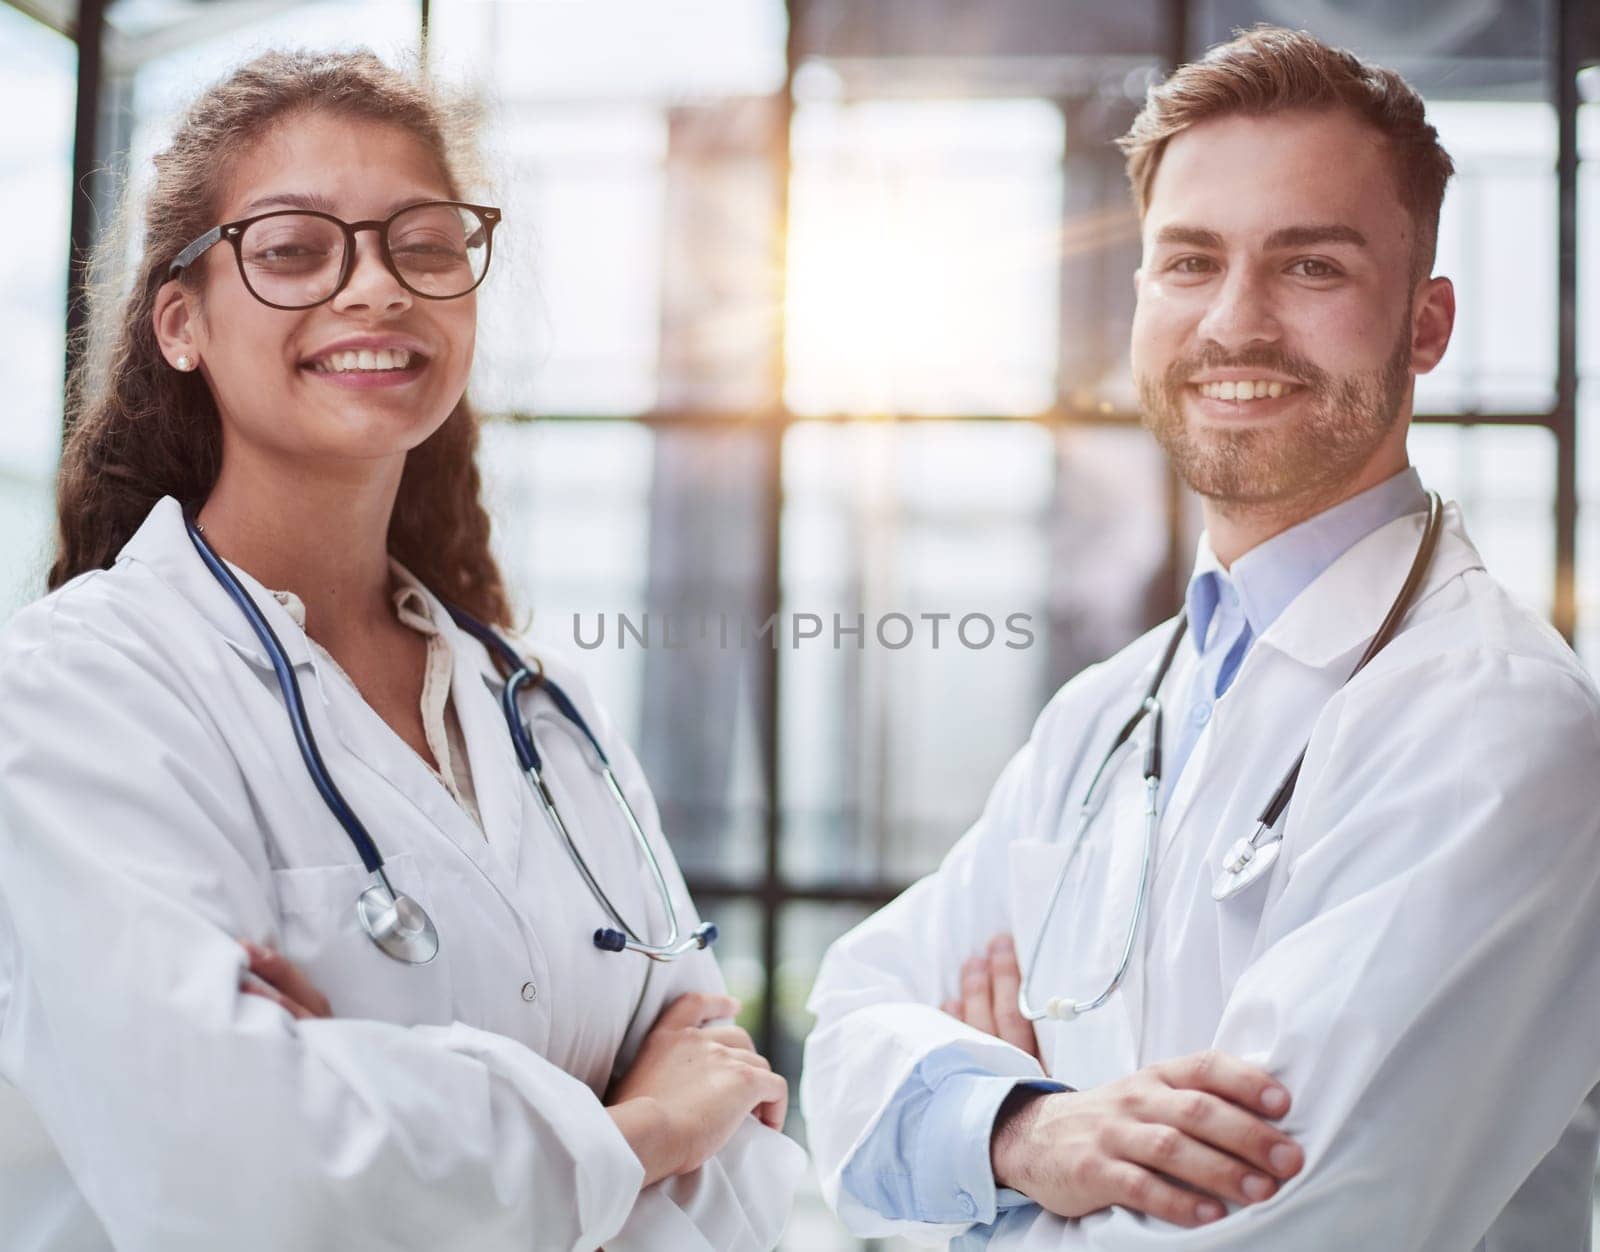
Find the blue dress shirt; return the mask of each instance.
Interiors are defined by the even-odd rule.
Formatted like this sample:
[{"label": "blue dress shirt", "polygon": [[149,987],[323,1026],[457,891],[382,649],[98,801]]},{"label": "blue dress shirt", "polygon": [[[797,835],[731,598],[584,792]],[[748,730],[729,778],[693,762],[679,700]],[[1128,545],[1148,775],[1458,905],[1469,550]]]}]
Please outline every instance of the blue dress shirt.
[{"label": "blue dress shirt", "polygon": [[[952,1248],[984,1246],[1011,1209],[1031,1204],[1023,1195],[995,1187],[990,1164],[990,1145],[994,1122],[1002,1102],[1019,1084],[1049,1091],[1066,1090],[1065,1085],[1044,1080],[1027,1083],[977,1070],[957,1044],[925,1056],[892,1098],[884,1114],[843,1171],[842,1185],[854,1198],[890,1220],[979,1224]],[[1163,802],[1181,773],[1218,699],[1227,691],[1251,645],[1304,589],[1356,542],[1391,521],[1426,508],[1426,495],[1415,469],[1408,469],[1264,542],[1223,568],[1203,535],[1186,595],[1189,636],[1200,657],[1168,749]]]}]

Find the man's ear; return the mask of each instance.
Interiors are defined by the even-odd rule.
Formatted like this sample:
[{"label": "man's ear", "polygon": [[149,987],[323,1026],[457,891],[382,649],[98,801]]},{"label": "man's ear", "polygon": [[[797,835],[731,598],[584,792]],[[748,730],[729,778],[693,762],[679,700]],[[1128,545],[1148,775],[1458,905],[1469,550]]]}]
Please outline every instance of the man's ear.
[{"label": "man's ear", "polygon": [[[199,365],[202,330],[194,296],[175,278],[162,285],[156,295],[151,316],[154,331],[164,357],[175,369],[194,369]],[[187,360],[187,366],[180,364],[180,360]]]},{"label": "man's ear", "polygon": [[1453,284],[1449,278],[1433,277],[1419,285],[1413,304],[1411,358],[1412,372],[1424,375],[1434,369],[1443,357],[1452,333],[1456,308]]}]

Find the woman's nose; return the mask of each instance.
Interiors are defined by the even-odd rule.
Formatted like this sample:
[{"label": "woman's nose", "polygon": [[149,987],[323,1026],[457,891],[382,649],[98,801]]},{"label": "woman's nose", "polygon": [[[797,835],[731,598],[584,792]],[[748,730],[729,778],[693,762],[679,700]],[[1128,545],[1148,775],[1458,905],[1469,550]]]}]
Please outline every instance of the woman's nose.
[{"label": "woman's nose", "polygon": [[376,231],[364,231],[356,233],[354,254],[348,279],[334,300],[335,307],[342,309],[376,308],[385,309],[406,308],[412,303],[412,296],[385,263]]}]

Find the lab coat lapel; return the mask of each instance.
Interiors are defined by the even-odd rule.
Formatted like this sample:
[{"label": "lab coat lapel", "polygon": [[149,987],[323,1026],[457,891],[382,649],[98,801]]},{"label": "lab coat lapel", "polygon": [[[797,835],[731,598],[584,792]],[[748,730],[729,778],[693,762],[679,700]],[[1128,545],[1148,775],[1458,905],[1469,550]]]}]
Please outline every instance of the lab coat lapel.
[{"label": "lab coat lapel", "polygon": [[[1309,684],[1326,700],[1346,681],[1361,650],[1370,642],[1404,583],[1420,543],[1425,514],[1410,514],[1379,528],[1344,553],[1295,598],[1250,651],[1209,724],[1199,736],[1163,816],[1156,866],[1166,860],[1191,811],[1217,786],[1233,790],[1238,780],[1221,774],[1210,758],[1225,762],[1235,754],[1240,700],[1294,700],[1288,689]],[[1423,599],[1469,569],[1482,568],[1481,558],[1465,533],[1458,505],[1446,504],[1437,548],[1415,602]],[[1321,706],[1307,704],[1304,725],[1287,728],[1281,759],[1258,781],[1263,793],[1249,798],[1250,812],[1239,816],[1224,838],[1209,829],[1194,836],[1226,846],[1254,831],[1254,813],[1263,806],[1313,728]],[[1189,672],[1175,675],[1174,691],[1188,691]],[[1299,664],[1283,671],[1284,657]]]},{"label": "lab coat lapel", "polygon": [[[478,868],[493,880],[500,878],[484,838],[465,811],[423,761],[356,692],[333,680],[327,685],[338,692],[331,699],[326,725],[315,725],[315,732],[323,742],[331,733],[358,762],[399,793],[434,827],[444,833]],[[381,852],[393,852],[392,841],[386,845],[382,832],[371,831]],[[328,765],[337,778],[340,766],[330,759]]]},{"label": "lab coat lapel", "polygon": [[[152,570],[162,581],[179,593],[226,642],[249,662],[271,673],[272,666],[265,649],[237,604],[204,564],[188,535],[180,503],[170,495],[158,501],[139,528],[119,552],[118,561],[137,561]],[[309,666],[312,657],[306,636],[272,594],[250,574],[229,562],[230,566],[280,642],[293,668]]]},{"label": "lab coat lapel", "polygon": [[[1315,669],[1338,664],[1370,642],[1403,585],[1417,551],[1424,528],[1425,514],[1415,513],[1401,517],[1366,536],[1337,559],[1295,599],[1265,631],[1258,642]],[[1482,560],[1465,532],[1459,507],[1451,502],[1445,506],[1438,546],[1416,599],[1417,603],[1467,570],[1483,568]]]},{"label": "lab coat lapel", "polygon": [[519,871],[524,841],[523,828],[531,786],[519,766],[500,704],[503,683],[488,665],[480,667],[471,653],[482,653],[482,646],[457,631],[455,642],[466,652],[459,652],[453,691],[476,783],[478,805],[487,842],[514,882]]}]

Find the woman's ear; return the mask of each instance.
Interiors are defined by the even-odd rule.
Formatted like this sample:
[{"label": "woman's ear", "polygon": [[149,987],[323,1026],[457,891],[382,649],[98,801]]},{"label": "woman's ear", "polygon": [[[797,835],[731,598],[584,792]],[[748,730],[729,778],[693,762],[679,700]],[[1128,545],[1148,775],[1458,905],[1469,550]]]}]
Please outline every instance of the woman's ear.
[{"label": "woman's ear", "polygon": [[157,292],[151,315],[153,328],[164,358],[173,368],[186,372],[196,369],[200,362],[201,325],[195,298],[176,278],[163,284]]}]

